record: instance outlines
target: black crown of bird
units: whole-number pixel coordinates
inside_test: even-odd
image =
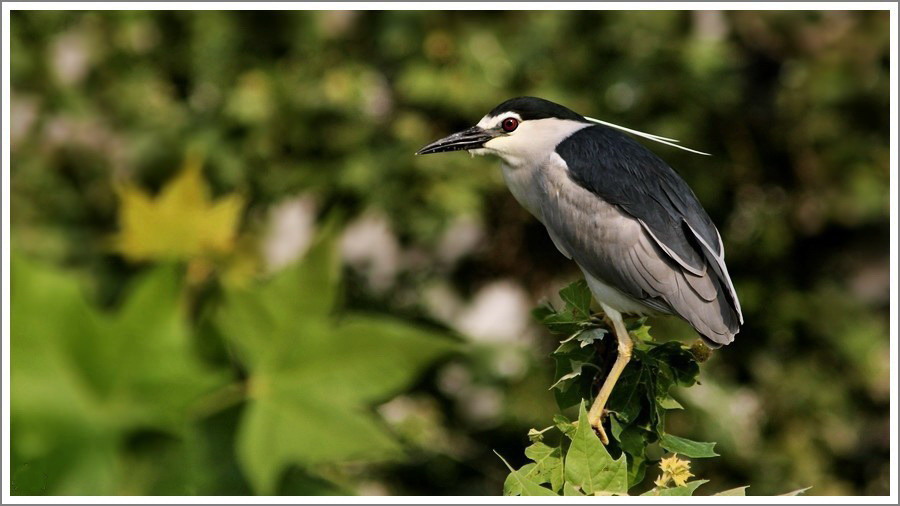
[[[595,299],[611,326],[617,341],[617,356],[589,412],[589,419],[605,444],[608,440],[602,424],[607,401],[618,378],[631,356],[633,342],[623,322],[623,315],[673,315],[684,319],[697,331],[707,345],[714,348],[731,343],[743,322],[740,304],[724,260],[724,249],[720,234],[691,189],[675,170],[631,135],[695,153],[707,154],[681,146],[677,140],[634,130],[583,115],[548,100],[534,97],[518,97],[505,101],[490,111],[474,126],[426,145],[416,153],[425,154],[465,150],[475,155],[499,156],[504,179],[515,199],[546,227],[548,234],[561,253],[579,266]]]

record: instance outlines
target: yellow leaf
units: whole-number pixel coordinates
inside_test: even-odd
[[[227,195],[215,201],[211,199],[209,190],[202,176],[199,159],[189,157],[183,170],[165,185],[157,197],[152,197],[140,188],[132,184],[126,184],[117,189],[121,202],[118,216],[120,231],[114,239],[114,248],[128,259],[135,261],[160,260],[185,260],[206,255],[229,253],[233,247],[238,220],[244,205],[243,199],[237,195]]]

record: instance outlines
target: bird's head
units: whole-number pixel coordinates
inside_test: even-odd
[[[704,155],[709,154],[680,145],[678,140],[643,132],[605,121],[581,115],[561,105],[537,97],[518,97],[503,102],[488,113],[475,126],[440,139],[420,149],[416,154],[426,154],[464,150],[476,155],[495,154],[512,166],[518,166],[528,161],[542,160],[551,153],[558,144],[578,130],[596,124],[617,129],[642,138],[693,153]]]
[[[480,155],[493,154],[499,156],[512,165],[517,165],[524,160],[529,160],[552,151],[558,143],[576,131],[591,124],[587,119],[565,107],[546,100],[534,97],[518,97],[503,102],[488,113],[474,126],[438,140],[420,149],[416,154],[428,154],[452,151],[466,150],[473,154]]]

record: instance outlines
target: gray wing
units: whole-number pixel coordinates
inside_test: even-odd
[[[715,345],[730,343],[737,332],[740,324],[735,313],[730,307],[725,290],[712,270],[706,268],[706,262],[694,268],[684,266],[663,249],[646,226],[640,221],[570,179],[562,158],[556,158],[543,172],[542,184],[547,196],[541,210],[542,220],[554,242],[563,254],[573,259],[586,272],[643,304],[664,313],[674,313],[684,318],[703,336]]]

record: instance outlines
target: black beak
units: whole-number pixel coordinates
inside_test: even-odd
[[[475,126],[460,132],[458,132],[427,145],[419,150],[416,154],[420,155],[444,152],[475,149],[483,147],[484,143],[494,138],[497,134]]]

